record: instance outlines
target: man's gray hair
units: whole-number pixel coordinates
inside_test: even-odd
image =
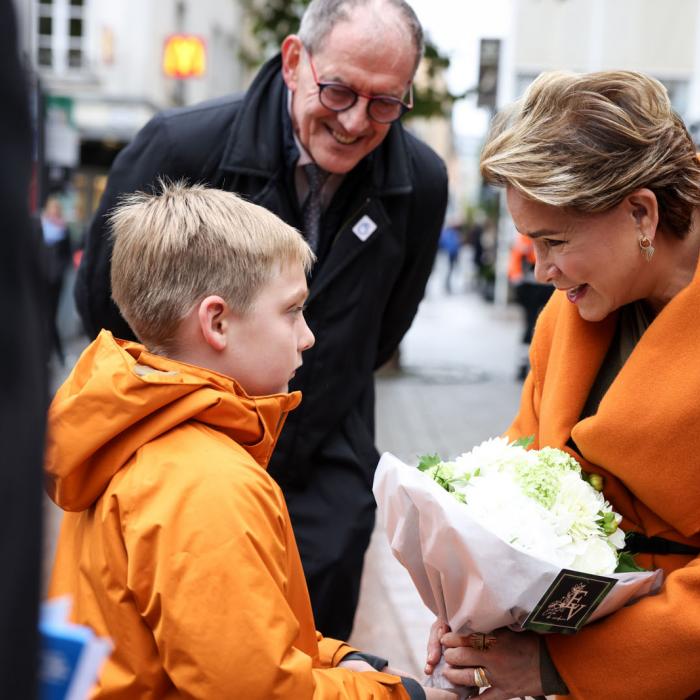
[[[377,2],[374,0],[312,0],[308,6],[302,18],[298,34],[304,45],[312,54],[319,51],[322,47],[323,43],[335,25],[340,22],[349,20],[351,12],[357,7]],[[416,58],[414,66],[414,74],[424,53],[424,39],[422,27],[413,9],[405,0],[380,0],[380,2],[394,8],[403,20],[412,40],[416,50]]]

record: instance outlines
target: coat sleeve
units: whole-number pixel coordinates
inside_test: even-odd
[[[159,176],[175,178],[180,175],[173,171],[171,160],[171,146],[164,118],[158,114],[137,135],[131,144],[119,153],[110,171],[106,188],[88,231],[74,290],[76,304],[85,329],[89,336],[94,338],[102,328],[108,329],[117,337],[125,339],[136,338],[111,298],[110,267],[112,247],[110,232],[107,218],[122,194],[147,189]]]
[[[301,572],[298,580],[290,574],[290,547],[291,529],[280,491],[263,471],[249,466],[242,477],[239,469],[234,478],[211,466],[195,464],[198,478],[175,487],[179,475],[170,473],[168,489],[129,489],[139,495],[124,511],[124,538],[129,558],[128,588],[146,624],[152,630],[163,668],[183,698],[241,698],[267,700],[294,698],[301,700],[379,698],[407,699],[399,677],[381,673],[356,673],[343,668],[325,667],[316,650],[316,633],[303,628],[294,611],[294,601],[308,596]],[[321,645],[326,664],[337,663],[346,654],[343,643],[328,639]]]
[[[338,665],[342,659],[350,653],[358,650],[346,643],[332,638],[324,637],[318,630],[316,634],[319,652],[319,662],[322,667],[333,667]]]
[[[443,162],[423,144],[416,144],[419,150],[414,162],[414,188],[411,198],[410,224],[406,236],[406,253],[398,281],[389,299],[384,312],[379,340],[376,367],[380,366],[390,359],[413,320],[424,294],[426,285],[432,269],[447,205],[447,173]]]

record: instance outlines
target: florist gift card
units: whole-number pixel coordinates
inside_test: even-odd
[[[540,632],[576,633],[616,583],[616,579],[597,575],[583,573],[563,568],[523,624],[523,628]]]

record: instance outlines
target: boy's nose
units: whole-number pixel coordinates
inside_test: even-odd
[[[305,319],[304,321],[304,329],[301,336],[300,343],[299,347],[301,352],[303,352],[311,348],[315,343],[315,337],[307,324]]]

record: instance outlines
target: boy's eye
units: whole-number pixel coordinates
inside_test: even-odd
[[[565,241],[557,239],[544,239],[544,241],[547,247],[556,247],[564,244]]]

